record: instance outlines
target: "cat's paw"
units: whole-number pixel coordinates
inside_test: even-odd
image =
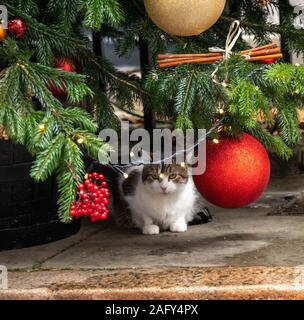
[[[144,233],[142,234],[149,235],[155,235],[159,234],[160,230],[159,226],[155,225],[146,225],[148,226],[144,226],[142,232]]]
[[[186,232],[187,230],[187,223],[183,221],[178,221],[180,222],[173,223],[170,227],[170,231],[175,233],[179,233]]]

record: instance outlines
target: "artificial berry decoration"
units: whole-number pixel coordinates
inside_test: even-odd
[[[54,65],[55,69],[60,69],[66,72],[76,72],[76,67],[74,61],[68,58],[64,57],[58,57],[60,58],[56,58]],[[49,81],[48,84],[48,89],[52,92],[53,96],[57,98],[59,101],[63,102],[67,100],[67,91],[54,85],[53,81]]]
[[[109,201],[108,199],[110,195],[109,189],[107,188],[107,184],[104,180],[104,176],[95,172],[86,175],[84,183],[78,185],[78,201],[72,204],[70,214],[74,218],[79,218],[84,216],[89,217],[92,222],[95,222],[99,220],[106,220],[109,212],[107,208]]]
[[[9,32],[13,34],[15,37],[15,38],[20,40],[21,39],[25,36],[26,30],[26,25],[24,21],[20,18],[13,18],[15,19],[11,19],[8,23],[8,28]]]

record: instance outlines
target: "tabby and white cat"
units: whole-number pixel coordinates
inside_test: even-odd
[[[191,174],[189,175],[188,168],[178,164],[164,164],[154,165],[144,165],[139,169],[134,169],[128,172],[129,176],[127,180],[121,180],[119,184],[119,198],[114,200],[114,205],[116,220],[120,226],[130,226],[130,222],[142,231],[143,234],[150,235],[159,234],[160,231],[169,230],[172,232],[183,232],[187,231],[188,223],[197,218],[197,213],[203,210],[203,202],[194,185]]]

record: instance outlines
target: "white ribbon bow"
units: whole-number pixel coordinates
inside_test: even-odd
[[[226,44],[225,49],[223,49],[216,47],[209,48],[209,52],[217,52],[224,53],[224,59],[228,59],[230,56],[232,52],[232,50],[236,43],[242,32],[241,28],[240,27],[240,21],[236,20],[235,19],[230,26],[229,32],[226,40]],[[217,80],[216,75],[218,71],[219,67],[217,67],[211,75],[212,80],[216,83],[219,84],[226,85],[226,83],[225,82],[221,83]]]
[[[232,50],[236,43],[242,32],[241,28],[240,27],[240,21],[236,20],[230,25],[230,27],[229,32],[226,40],[226,44],[225,49],[219,48],[220,47],[215,47],[209,48],[209,52],[217,53],[216,52],[224,53],[224,59],[225,59],[229,58],[232,52]]]

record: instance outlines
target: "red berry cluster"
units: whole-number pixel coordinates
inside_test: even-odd
[[[83,184],[78,185],[78,194],[79,198],[78,201],[72,204],[70,213],[73,218],[79,218],[84,216],[89,217],[92,222],[95,222],[99,220],[103,220],[107,219],[109,213],[107,207],[109,201],[108,199],[110,194],[108,189],[107,184],[104,180],[104,176],[95,172],[85,176],[85,180]]]

